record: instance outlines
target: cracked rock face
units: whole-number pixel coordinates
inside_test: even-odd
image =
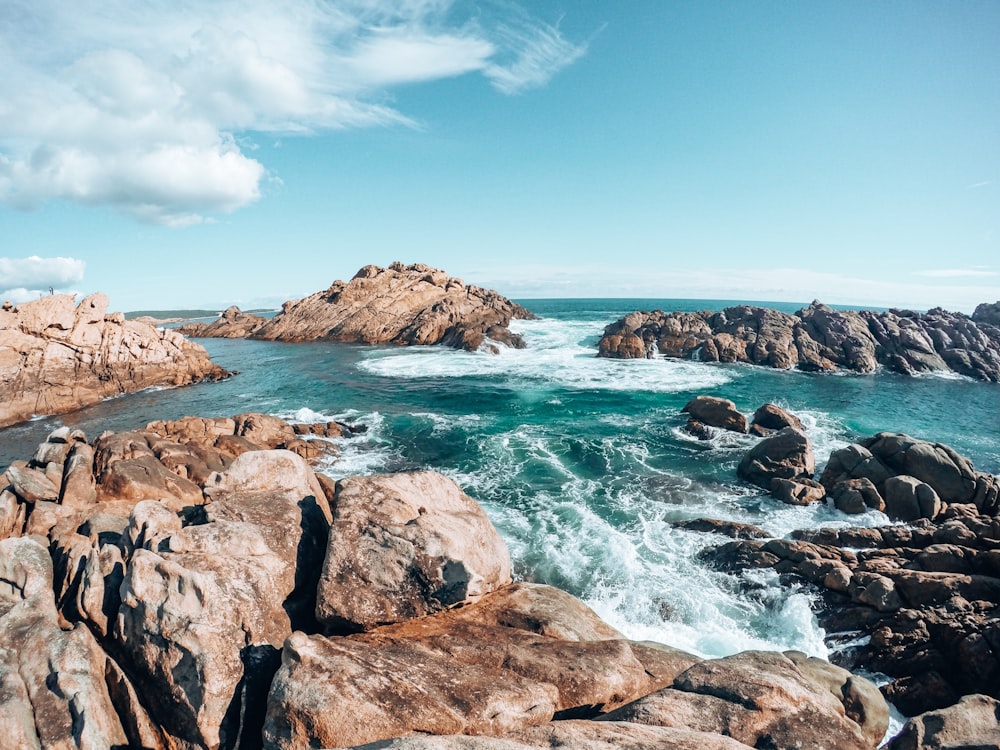
[[[363,267],[349,282],[337,281],[327,289],[305,298],[286,302],[279,313],[270,319],[255,317],[231,307],[213,324],[194,324],[180,328],[185,334],[198,337],[240,337],[297,342],[318,340],[357,343],[388,343],[412,345],[441,344],[474,351],[485,345],[495,348],[497,343],[522,348],[524,339],[507,329],[511,319],[534,319],[532,313],[494,291],[465,283],[427,265],[394,263],[387,268],[371,265]]]
[[[59,414],[99,402],[104,399],[156,385],[176,386],[228,377],[230,373],[213,364],[205,350],[174,331],[157,329],[145,323],[125,320],[121,313],[107,314],[108,298],[100,293],[87,296],[77,305],[71,295],[54,295],[0,310],[0,428],[40,414]]]
[[[507,547],[479,505],[462,492],[454,482],[432,471],[384,476],[346,478],[337,483],[333,505],[335,509],[328,548],[319,585],[317,617],[329,632],[349,632],[371,628],[429,614],[463,602],[474,600],[512,581]]]

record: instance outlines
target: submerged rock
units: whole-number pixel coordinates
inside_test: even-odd
[[[53,295],[0,310],[0,428],[26,420],[35,415],[65,413],[116,396],[154,386],[177,386],[225,378],[232,374],[211,362],[206,350],[174,331],[156,329],[145,323],[126,321],[121,313],[107,314],[108,298],[100,293],[87,296],[77,305],[71,295]]]

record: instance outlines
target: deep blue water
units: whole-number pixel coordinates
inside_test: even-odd
[[[822,506],[799,508],[782,505],[735,480],[735,466],[754,438],[725,433],[704,444],[685,435],[680,410],[693,395],[706,394],[730,398],[746,413],[771,400],[795,412],[807,425],[821,466],[832,448],[885,429],[950,444],[985,471],[1000,473],[1000,386],[958,378],[808,374],[744,366],[661,360],[619,361],[595,358],[595,345],[605,325],[635,309],[697,310],[722,308],[729,302],[679,300],[526,300],[540,320],[515,322],[529,349],[492,355],[444,349],[216,340],[201,340],[218,364],[241,373],[228,381],[173,390],[152,390],[116,399],[70,415],[41,419],[0,432],[0,465],[29,455],[50,430],[65,423],[83,428],[91,439],[105,429],[121,430],[191,414],[214,417],[258,410],[298,421],[337,419],[367,424],[367,434],[342,441],[340,458],[324,468],[333,476],[431,467],[450,476],[482,503],[507,540],[520,577],[555,584],[581,597],[631,637],[660,640],[710,656],[752,647],[797,648],[819,655],[827,653],[804,592],[790,594],[770,579],[751,600],[729,577],[701,567],[695,554],[713,538],[670,528],[670,520],[706,516],[757,523],[777,534],[820,524],[879,524],[887,519],[876,513],[849,518]],[[771,303],[792,312],[801,305]]]

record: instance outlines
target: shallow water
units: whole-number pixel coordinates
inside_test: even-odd
[[[780,536],[800,527],[886,523],[881,513],[848,518],[823,506],[803,508],[782,505],[735,479],[736,464],[755,439],[725,432],[704,443],[685,434],[680,409],[693,396],[703,394],[727,397],[749,416],[762,403],[773,401],[797,414],[805,422],[821,466],[832,449],[880,430],[900,431],[952,445],[984,471],[1000,472],[1000,387],[959,378],[804,374],[744,366],[660,360],[615,361],[595,358],[595,346],[604,326],[633,309],[718,309],[720,303],[679,300],[534,300],[523,303],[542,317],[512,325],[528,342],[527,350],[504,350],[498,355],[461,352],[439,347],[415,348],[213,340],[201,341],[220,365],[242,372],[228,381],[174,390],[148,390],[57,418],[41,419],[0,432],[0,465],[28,456],[49,431],[64,423],[83,428],[91,439],[105,429],[121,430],[191,414],[213,417],[260,410],[294,421],[342,420],[367,425],[366,434],[340,441],[341,455],[323,469],[332,476],[430,468],[452,477],[483,505],[509,544],[518,577],[549,583],[574,593],[632,638],[658,640],[710,657],[750,648],[793,648],[824,657],[827,651],[805,592],[787,592],[765,573],[751,595],[730,576],[706,569],[697,559],[698,550],[720,539],[670,527],[670,521],[703,516],[754,523]]]

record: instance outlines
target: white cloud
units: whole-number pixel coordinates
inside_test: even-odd
[[[36,298],[51,289],[63,291],[67,286],[80,283],[83,279],[86,264],[80,260],[66,257],[44,258],[32,256],[25,258],[14,258],[0,257],[0,298],[17,303]]]
[[[76,4],[49,0],[5,0],[0,37],[0,202],[29,210],[54,197],[89,205],[107,205],[148,222],[186,226],[258,201],[267,166],[249,156],[244,133],[307,134],[333,129],[412,123],[408,116],[386,104],[386,88],[478,72],[502,93],[512,94],[543,85],[583,54],[585,47],[568,42],[556,27],[532,18],[520,7],[499,2],[475,9],[453,0],[345,0],[335,3],[297,0],[276,4],[260,0],[239,0],[133,3],[126,0],[85,0]]]

